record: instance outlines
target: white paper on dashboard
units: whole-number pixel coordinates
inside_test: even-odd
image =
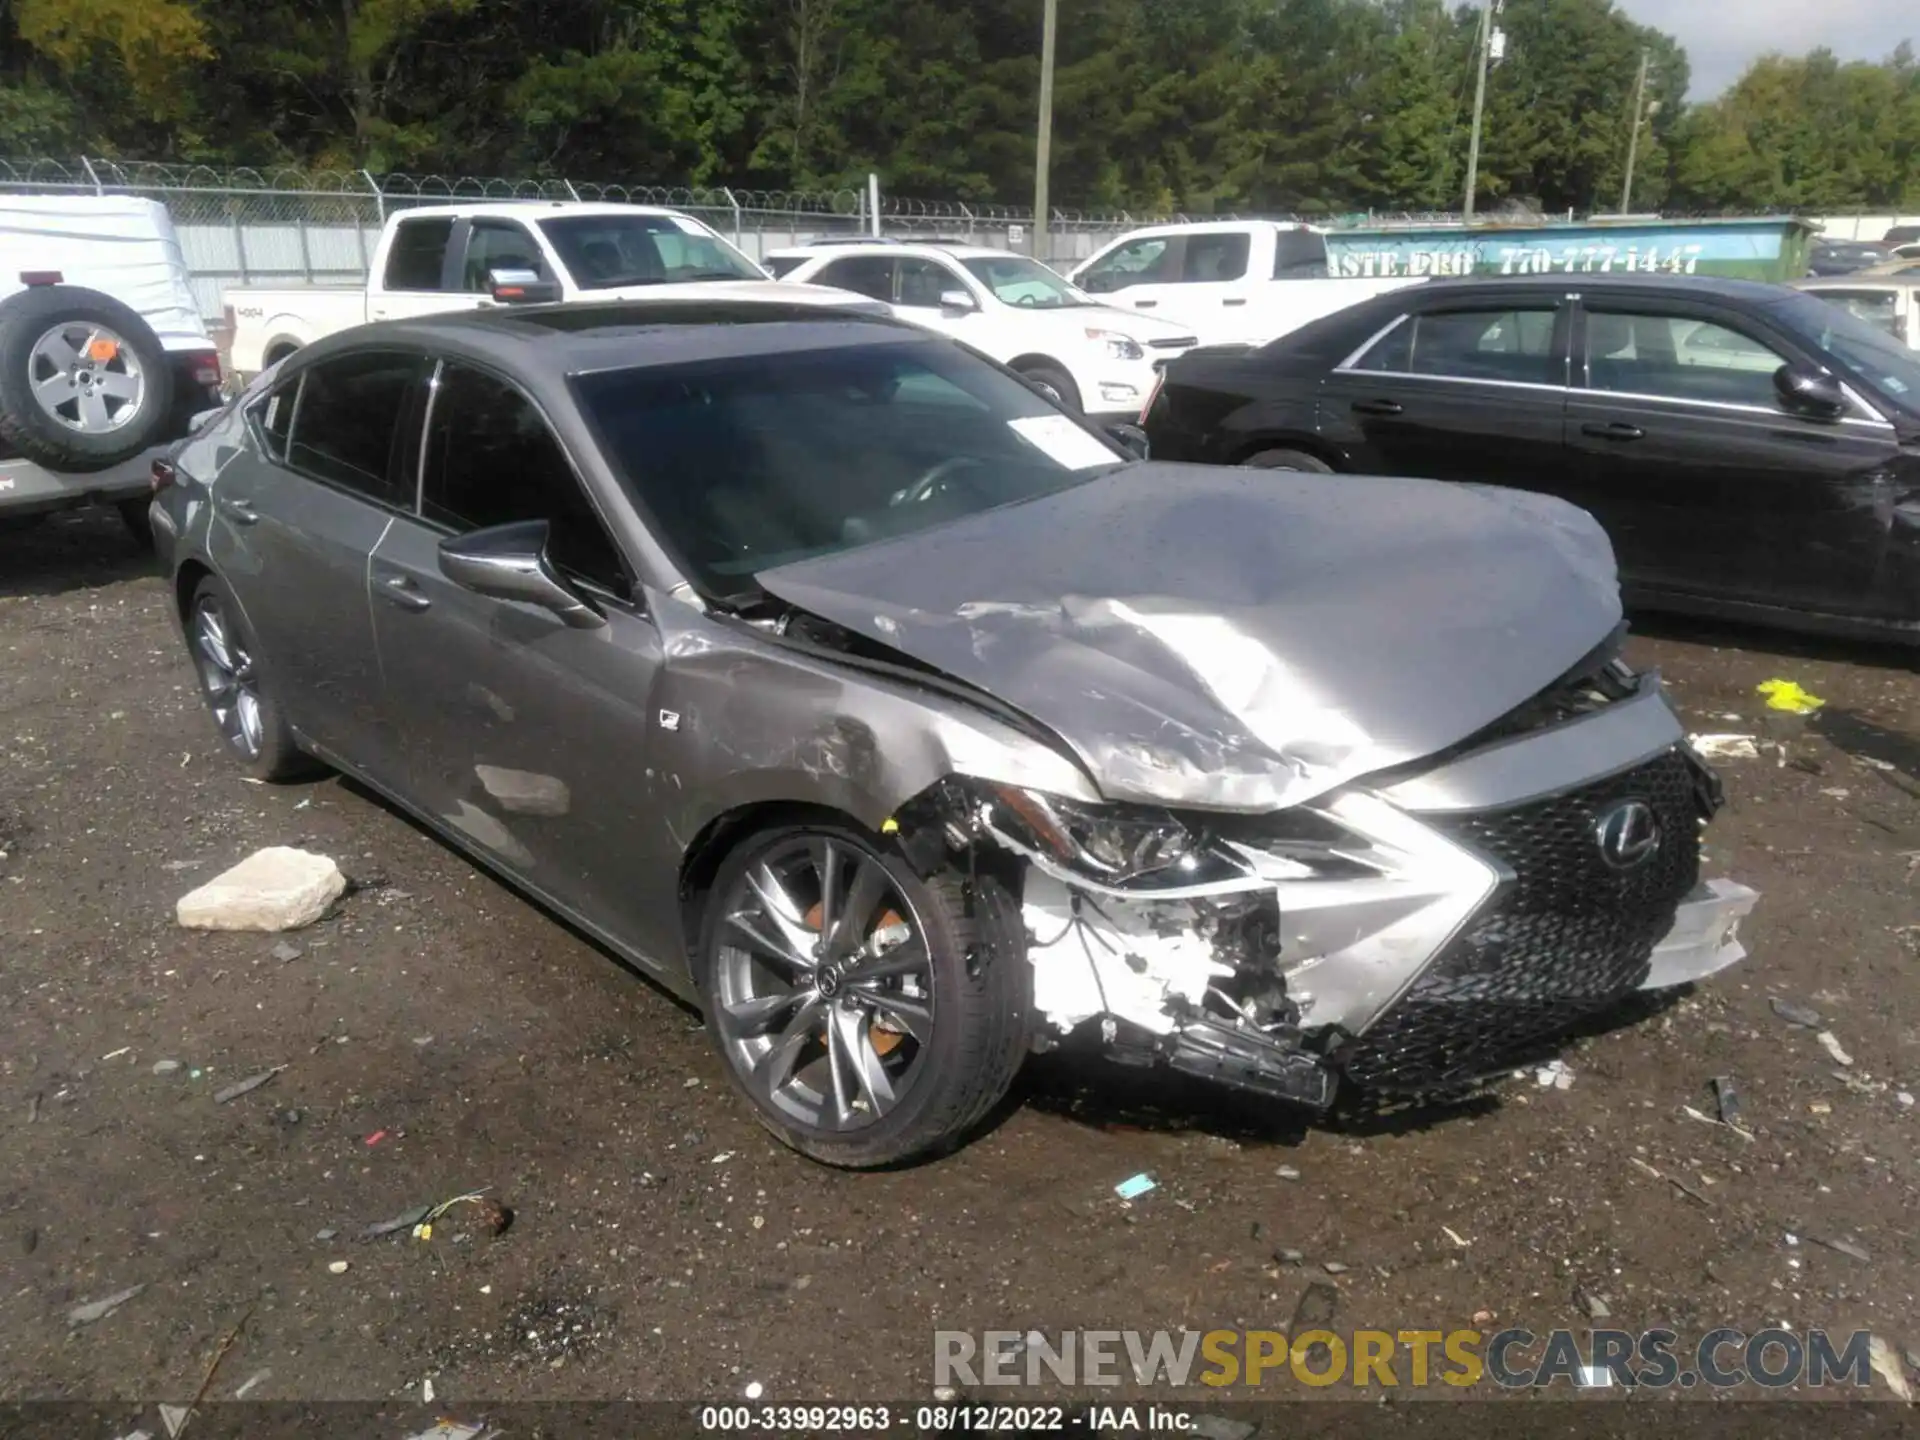
[[[1065,415],[1048,415],[1010,420],[1007,425],[1019,438],[1033,446],[1061,465],[1075,470],[1118,464],[1121,458]]]

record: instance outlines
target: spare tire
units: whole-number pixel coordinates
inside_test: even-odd
[[[55,470],[86,472],[103,469],[132,458],[162,440],[172,410],[173,378],[168,358],[152,328],[130,307],[100,292],[74,285],[34,286],[0,302],[0,434],[23,456]]]

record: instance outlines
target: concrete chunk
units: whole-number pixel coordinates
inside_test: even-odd
[[[247,930],[272,932],[299,928],[317,920],[346,891],[346,880],[332,859],[294,848],[272,847],[262,849],[179,900],[175,914],[182,927],[211,930]]]

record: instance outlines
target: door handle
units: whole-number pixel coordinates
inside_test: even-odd
[[[238,525],[251,525],[257,523],[259,516],[246,497],[228,497],[215,495],[216,508]]]
[[[380,593],[384,599],[402,609],[415,612],[424,611],[432,605],[429,597],[421,592],[416,582],[409,576],[401,574],[387,576],[380,586]]]
[[[1245,306],[1248,302],[1245,297],[1228,297],[1223,299],[1223,306],[1232,307],[1236,307]]]
[[[1393,400],[1379,399],[1356,401],[1351,404],[1352,411],[1359,414],[1378,416],[1396,416],[1403,413],[1403,405]]]
[[[1619,441],[1630,441],[1643,438],[1645,433],[1641,428],[1622,422],[1610,422],[1608,423],[1590,423],[1581,425],[1581,433],[1596,438]]]
[[[1158,300],[1143,299],[1134,301],[1136,308],[1147,309],[1155,308],[1158,304]]]

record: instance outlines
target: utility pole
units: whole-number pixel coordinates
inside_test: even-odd
[[[1464,220],[1470,225],[1474,218],[1483,113],[1490,57],[1492,17],[1496,0],[1484,0],[1478,43],[1478,73],[1472,123],[1464,203]]]
[[[1044,0],[1044,10],[1037,134],[1033,243],[1033,256],[1045,264],[1050,253],[1049,226],[1049,180],[1057,17],[1057,0]]]
[[[1644,93],[1649,67],[1649,50],[1642,48],[1634,94],[1631,132],[1620,211],[1624,215],[1630,213],[1633,181],[1637,157],[1638,138],[1645,114]]]

